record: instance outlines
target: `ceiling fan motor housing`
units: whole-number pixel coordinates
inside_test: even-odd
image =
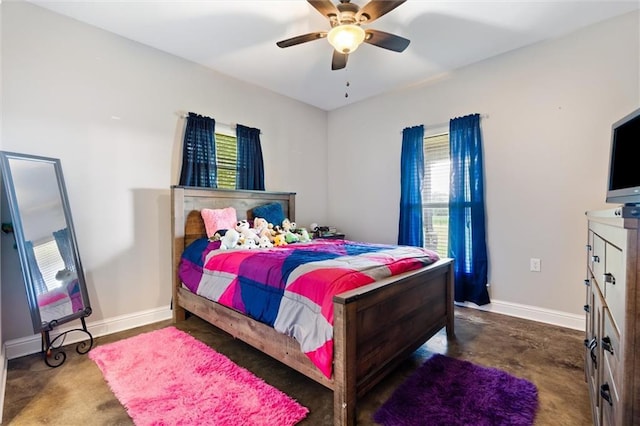
[[[348,2],[344,2],[337,5],[337,8],[339,12],[339,16],[337,20],[337,25],[348,24],[358,24],[356,19],[356,15],[359,10],[359,6]]]

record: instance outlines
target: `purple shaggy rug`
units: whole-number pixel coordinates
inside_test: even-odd
[[[527,380],[518,378],[498,369],[478,366],[470,362],[436,354],[428,360],[405,381],[378,410],[374,415],[374,420],[385,426],[414,426],[418,425],[441,426],[469,425],[478,426],[529,426],[533,424],[538,405],[538,394],[536,386]]]

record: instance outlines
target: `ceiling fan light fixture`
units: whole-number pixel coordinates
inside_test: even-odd
[[[335,49],[337,51],[341,53],[348,54],[356,50],[360,44],[365,40],[365,31],[360,26],[352,24],[344,24],[333,27],[329,32],[327,36],[328,41]]]

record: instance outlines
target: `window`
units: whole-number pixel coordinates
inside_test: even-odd
[[[50,239],[33,246],[35,257],[43,279],[47,287],[48,292],[61,286],[62,282],[57,280],[56,277],[57,272],[65,268],[64,262],[61,256],[57,245],[55,239]]]
[[[223,189],[236,189],[237,167],[236,169],[237,159],[237,137],[219,133],[215,133],[217,174],[217,187]]]
[[[425,247],[435,251],[442,257],[448,256],[449,187],[450,173],[449,133],[424,137],[424,177],[422,197],[423,201],[423,227]]]

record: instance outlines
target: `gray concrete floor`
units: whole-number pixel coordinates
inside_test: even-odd
[[[372,413],[389,397],[394,389],[433,353],[440,353],[489,367],[499,368],[535,383],[539,391],[540,404],[535,425],[579,426],[592,424],[588,396],[583,370],[583,332],[576,331],[473,309],[456,307],[456,339],[448,342],[443,329],[358,402],[358,425],[372,425]],[[85,355],[76,354],[74,346],[67,349],[68,358],[61,367],[53,369],[46,366],[39,355],[32,355],[9,361],[4,410],[3,425],[133,425],[122,406],[109,389],[96,365]],[[333,421],[332,392],[196,317],[191,317],[176,325],[292,397],[311,411],[301,425],[331,425]],[[95,339],[96,346],[167,326],[171,322],[163,322]]]

